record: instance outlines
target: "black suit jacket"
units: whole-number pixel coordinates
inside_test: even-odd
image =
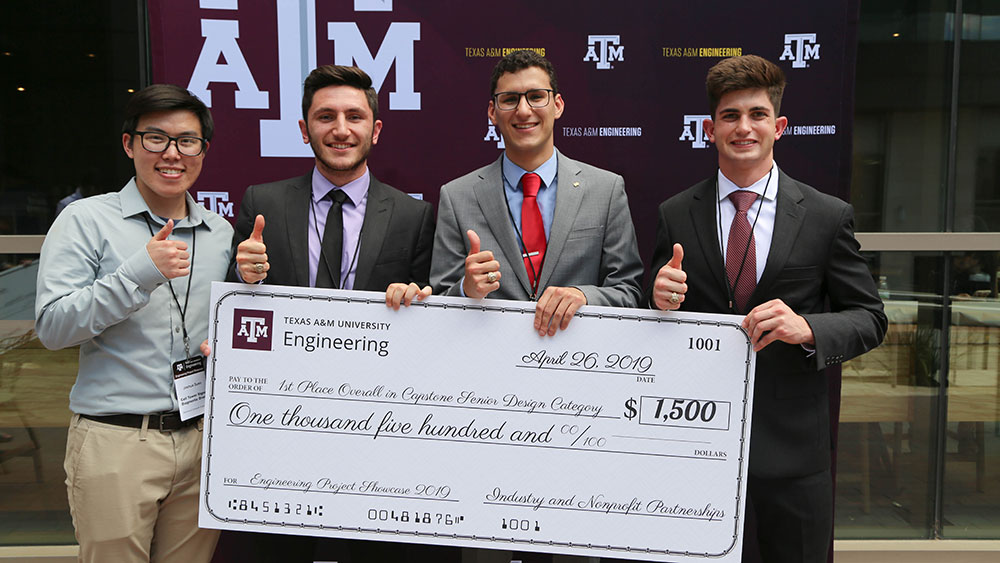
[[[422,287],[428,284],[435,223],[432,204],[415,199],[396,189],[379,181],[371,175],[354,285],[355,290],[383,291],[393,282],[414,282]],[[229,272],[229,281],[237,281],[235,270],[235,247],[250,236],[257,213],[265,217],[263,235],[270,269],[264,283],[277,285],[308,286],[308,236],[312,172],[304,176],[249,187],[244,195],[235,225],[233,259]]]
[[[849,204],[795,180],[780,171],[773,239],[762,277],[750,299],[747,310],[777,297],[808,322],[816,338],[816,352],[810,357],[802,347],[775,341],[757,354],[749,472],[763,478],[804,476],[829,468],[831,450],[827,384],[824,368],[851,359],[879,345],[888,323],[868,266],[860,254],[853,230],[853,209]],[[671,257],[674,242],[684,246],[683,270],[687,273],[688,290],[680,310],[715,313],[731,313],[716,218],[716,180],[714,176],[663,202],[659,208],[657,239],[652,265],[653,276]],[[651,286],[645,293],[649,303]]]

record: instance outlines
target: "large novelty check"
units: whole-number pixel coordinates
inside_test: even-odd
[[[542,339],[532,328],[534,303],[435,297],[396,312],[385,307],[382,294],[270,286],[213,284],[210,340],[215,354],[209,366],[200,521],[202,527],[667,561],[740,560],[755,357],[737,317],[596,307],[583,307],[567,331]]]

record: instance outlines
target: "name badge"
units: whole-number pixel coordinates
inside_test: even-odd
[[[201,356],[195,356],[173,363],[172,368],[175,390],[180,406],[179,412],[182,420],[186,420],[203,414],[205,405],[206,391],[206,375],[205,358]]]

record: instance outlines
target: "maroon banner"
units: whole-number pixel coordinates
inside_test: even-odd
[[[509,49],[535,48],[555,64],[566,112],[556,123],[556,147],[569,156],[624,175],[643,257],[651,256],[657,203],[714,172],[717,157],[700,126],[708,111],[703,79],[709,67],[726,56],[756,53],[781,64],[789,81],[781,111],[789,120],[789,128],[776,146],[776,160],[790,175],[846,200],[849,188],[856,4],[849,2],[783,2],[762,7],[759,3],[726,5],[722,14],[717,4],[654,1],[618,3],[590,0],[491,3],[400,0],[280,0],[274,1],[202,0],[195,2],[148,0],[154,81],[185,85],[210,105],[217,127],[203,173],[192,193],[204,205],[232,220],[247,185],[304,174],[312,168],[312,154],[299,133],[302,80],[318,64],[357,64],[375,79],[384,127],[368,164],[378,179],[437,204],[439,185],[496,159],[503,143],[486,116],[491,69]]]

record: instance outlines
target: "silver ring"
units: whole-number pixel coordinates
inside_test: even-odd
[[[264,264],[262,263],[254,263],[254,268],[257,274],[260,274],[264,272]]]
[[[486,278],[488,282],[488,283],[492,283],[496,282],[498,277],[497,272],[493,271],[487,273]]]
[[[679,294],[675,292],[671,292],[671,294],[669,300],[671,303],[676,305],[680,302],[680,298]]]

